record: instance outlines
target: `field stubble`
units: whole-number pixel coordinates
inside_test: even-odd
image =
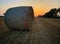
[[[19,31],[13,31],[8,33],[8,31],[9,29],[6,27],[6,25],[4,24],[4,20],[3,19],[0,19],[0,30],[2,31],[0,32],[1,34],[0,35],[1,35],[1,37],[0,36],[1,40],[0,41],[1,41],[1,44],[3,43],[6,43],[6,44],[60,44],[60,23],[59,22],[60,22],[60,19],[48,19],[48,18],[35,18],[33,23],[30,29],[32,30],[30,32],[23,32],[21,33]],[[4,36],[6,37],[4,38]],[[16,32],[18,32],[16,33]],[[2,33],[1,33],[2,32]],[[9,33],[10,33],[10,34]],[[2,37],[2,38],[1,38]],[[4,39],[3,39],[4,38]]]

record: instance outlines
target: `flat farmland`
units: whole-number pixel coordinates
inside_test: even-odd
[[[0,33],[1,33],[0,38],[0,44],[60,44],[60,19],[54,18],[35,18],[33,23],[30,29],[32,30],[30,32],[26,31],[10,31],[10,29],[7,28],[5,24],[3,19],[1,20],[0,18],[0,28],[1,32]],[[3,34],[3,35],[2,36],[2,34]],[[9,30],[9,31],[8,31],[8,30]]]

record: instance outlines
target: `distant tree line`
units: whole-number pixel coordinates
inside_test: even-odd
[[[60,8],[56,9],[58,8],[54,8],[52,9],[46,13],[42,16],[39,15],[38,17],[42,17],[51,18],[60,18],[60,16],[57,16],[58,11],[60,15]]]

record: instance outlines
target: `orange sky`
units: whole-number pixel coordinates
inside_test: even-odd
[[[44,15],[44,13],[48,12],[51,8],[48,7],[47,9],[47,6],[42,8],[43,7],[39,7],[36,5],[37,6],[32,6],[34,11],[34,16],[43,15]],[[1,11],[0,9],[0,14],[3,15],[7,10],[8,9],[12,7],[17,7],[15,6],[11,5],[13,6],[8,7],[10,6],[2,7]]]
[[[46,12],[48,11],[43,8],[44,9],[41,8],[40,10],[39,7],[33,7],[35,16],[42,15]]]
[[[34,10],[34,16],[42,15],[48,11],[53,8],[59,8],[59,4],[60,4],[59,2],[60,0],[0,0],[0,15],[3,15],[6,11],[8,8],[19,6],[32,6]]]
[[[34,16],[42,15],[46,12],[48,11],[43,8],[44,9],[41,8],[40,10],[39,7],[33,7],[34,12]],[[6,9],[6,7],[2,9],[1,8],[0,13],[1,15],[5,13],[6,12],[8,8],[12,8],[11,7],[7,7]]]

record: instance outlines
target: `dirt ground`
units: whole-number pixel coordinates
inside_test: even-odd
[[[60,44],[60,22],[59,24],[60,20],[60,19],[55,19],[41,18],[35,18],[33,23],[31,27],[31,31],[30,32],[26,32],[25,30],[25,32],[17,31],[7,31],[9,30],[4,23],[4,20],[2,19],[0,19],[0,31],[1,29],[0,36],[0,44]]]
[[[4,31],[8,31],[6,30],[8,29],[6,25],[5,26],[4,18],[0,18],[0,30]]]

